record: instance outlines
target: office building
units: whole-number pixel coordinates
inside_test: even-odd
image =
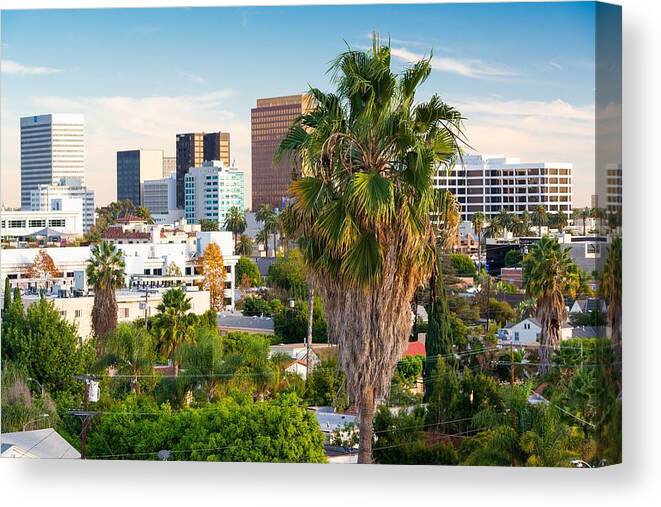
[[[95,220],[95,200],[94,191],[89,189],[83,185],[80,178],[74,177],[61,178],[56,184],[49,185],[47,184],[41,184],[35,189],[30,192],[30,211],[60,211],[68,207],[67,201],[71,199],[77,199],[82,200],[83,206],[83,232],[88,232],[94,224]]]
[[[289,130],[293,121],[312,107],[313,101],[312,97],[306,93],[297,95],[258,99],[256,107],[251,110],[251,133],[252,139],[251,146],[252,168],[251,188],[252,196],[252,209],[256,209],[261,205],[265,203],[277,208],[283,208],[292,178],[293,167],[290,161],[286,156],[278,165],[273,166],[273,156],[276,149]]]
[[[461,207],[462,220],[470,221],[474,213],[482,212],[488,220],[494,217],[503,209],[519,215],[525,211],[533,213],[540,204],[549,213],[563,212],[570,215],[572,210],[572,164],[551,162],[523,163],[517,158],[507,158],[500,156],[469,155],[463,158],[463,163],[450,170],[440,169],[434,177],[434,187],[450,190],[457,198]]]
[[[226,167],[219,161],[209,161],[204,163],[199,167],[191,168],[185,176],[185,208],[187,222],[198,223],[204,219],[216,221],[222,227],[228,212],[232,206],[244,210],[244,201],[245,177],[243,172],[235,168]]]
[[[230,154],[230,134],[226,132],[217,132],[213,133],[205,133],[203,139],[203,161],[212,161],[217,160],[222,162],[227,167],[231,167]]]
[[[64,177],[79,177],[83,186],[85,179],[84,116],[80,114],[47,114],[21,118],[20,122],[21,132],[21,208],[28,209],[30,205],[31,191],[36,189],[38,185],[52,185]]]
[[[167,157],[163,156],[163,172],[162,174],[163,178],[169,177],[171,173],[176,172],[176,157]]]
[[[185,209],[184,185],[184,179],[186,174],[190,168],[201,166],[204,156],[204,133],[187,133],[176,135],[176,173],[177,195],[177,208]]]
[[[606,167],[607,180],[606,178],[606,200],[605,207],[608,212],[615,213],[620,212],[622,207],[622,164],[608,164]]]
[[[145,180],[142,185],[143,205],[148,208],[151,214],[167,214],[172,210],[176,210],[176,173],[172,173],[167,177],[155,180]]]
[[[142,205],[141,192],[141,185],[145,180],[162,179],[163,167],[163,150],[152,150],[136,149],[136,150],[117,151],[116,173],[117,181],[117,200],[130,200],[137,206]]]

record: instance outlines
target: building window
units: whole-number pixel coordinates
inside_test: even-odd
[[[518,342],[519,340],[519,332],[517,331],[515,331],[514,336],[514,340]]]
[[[78,309],[76,310],[75,311],[75,316],[76,318],[80,318],[82,315],[82,310]]]
[[[122,310],[122,314],[123,318],[129,318],[129,308],[123,308]]]
[[[60,310],[60,315],[62,318],[66,318],[67,314],[67,311],[65,310]]]

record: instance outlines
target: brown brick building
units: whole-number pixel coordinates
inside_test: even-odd
[[[312,105],[312,98],[308,93],[288,96],[258,99],[256,107],[251,110],[252,160],[252,201],[253,209],[257,209],[262,204],[267,203],[274,207],[281,208],[292,179],[292,165],[286,157],[277,165],[273,165],[273,155],[276,149],[289,130],[292,123],[298,116],[308,111]]]

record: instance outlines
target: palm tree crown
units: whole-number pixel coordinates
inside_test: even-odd
[[[565,295],[574,296],[579,286],[579,277],[578,268],[569,255],[569,250],[561,247],[557,240],[545,235],[541,240],[534,244],[523,260],[523,266],[526,295],[536,301],[537,315],[542,328],[540,339],[540,374],[548,373],[550,362],[550,350],[555,348],[559,344],[560,338],[560,329],[567,316],[567,312],[564,300]]]
[[[103,339],[117,327],[117,306],[115,294],[115,290],[123,285],[125,264],[121,252],[111,243],[103,241],[91,249],[91,255],[86,268],[86,274],[89,284],[94,288],[94,302],[92,312],[92,328],[97,341],[97,357],[103,352]]]
[[[236,248],[238,241],[238,235],[246,231],[247,225],[244,213],[237,207],[234,206],[229,209],[225,220],[223,226],[226,231],[232,232],[234,236],[235,248]]]

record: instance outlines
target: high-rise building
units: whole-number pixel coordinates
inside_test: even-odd
[[[163,172],[162,174],[163,178],[168,178],[172,172],[176,172],[176,157],[167,157],[163,156]]]
[[[434,187],[450,190],[458,199],[463,220],[471,220],[474,213],[482,212],[489,221],[503,209],[519,215],[525,211],[533,213],[538,206],[543,206],[546,211],[554,213],[561,211],[571,215],[572,207],[572,164],[548,162],[534,163],[521,163],[518,158],[507,158],[499,156],[470,155],[463,157],[463,163],[448,171],[444,169],[438,171],[434,178]]]
[[[185,203],[186,219],[191,223],[198,223],[203,219],[216,221],[222,227],[228,212],[232,206],[244,210],[244,199],[245,177],[244,172],[235,168],[225,166],[219,161],[205,161],[201,166],[191,168],[185,176]]]
[[[204,133],[186,133],[184,134],[177,134],[176,139],[176,171],[177,193],[177,208],[185,208],[184,185],[184,178],[189,169],[193,167],[200,167],[204,159]]]
[[[222,162],[227,167],[231,166],[230,155],[230,134],[226,132],[216,132],[212,133],[205,133],[203,139],[203,161],[212,161],[217,160]]]
[[[176,209],[176,173],[171,173],[169,177],[155,180],[145,180],[142,185],[142,191],[143,205],[148,208],[151,214],[167,214],[171,211]]]
[[[117,183],[117,200],[130,200],[136,205],[142,205],[141,192],[141,183],[147,180],[158,179],[162,177],[163,169],[163,150],[150,150],[136,149],[136,150],[117,151],[117,165],[116,169]]]
[[[47,184],[41,184],[35,189],[30,192],[30,210],[35,211],[56,211],[68,209],[67,201],[74,199],[78,199],[82,201],[83,225],[83,232],[88,232],[94,224],[95,220],[95,210],[94,191],[89,189],[83,185],[80,178],[76,177],[61,178],[56,184],[49,185]]]
[[[78,177],[84,186],[85,171],[84,136],[84,116],[80,114],[46,114],[21,118],[20,122],[21,130],[21,205],[25,210],[30,207],[31,191],[36,189],[39,184],[52,185],[64,177]]]
[[[258,99],[255,107],[251,111],[251,126],[252,144],[251,148],[252,164],[252,208],[255,209],[265,203],[278,208],[282,208],[287,197],[289,186],[292,180],[292,164],[285,156],[278,165],[273,165],[273,156],[276,149],[289,130],[293,121],[299,116],[311,109],[313,102],[312,96],[308,94]]]
[[[607,164],[606,169],[606,200],[605,207],[608,212],[616,213],[622,210],[622,164]]]

